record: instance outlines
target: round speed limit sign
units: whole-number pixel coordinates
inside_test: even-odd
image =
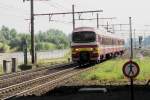
[[[123,66],[122,70],[124,75],[129,78],[134,78],[139,74],[140,70],[140,69],[137,63],[133,61],[130,61],[126,62]]]

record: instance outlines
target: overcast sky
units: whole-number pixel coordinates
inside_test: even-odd
[[[35,13],[41,13],[60,12],[64,12],[71,11],[72,4],[75,4],[75,10],[77,11],[90,10],[103,10],[103,13],[99,13],[101,18],[102,17],[116,17],[118,18],[114,20],[100,20],[100,24],[106,24],[107,21],[109,21],[109,23],[122,23],[124,24],[129,23],[128,18],[128,17],[132,17],[133,28],[135,28],[140,31],[141,30],[150,28],[150,27],[144,27],[144,25],[149,25],[150,23],[150,12],[149,14],[150,6],[150,1],[148,0],[57,0],[41,1],[37,1],[35,0],[34,4],[35,6],[34,11],[35,9]],[[30,8],[29,1],[24,2],[23,4],[23,0],[0,0],[0,13],[1,11],[0,18],[0,26],[4,25],[13,28],[17,29],[17,31],[22,32],[28,32],[29,30],[29,21],[24,19],[26,19],[30,17]],[[71,17],[73,16],[70,15],[58,16],[52,16],[52,19],[58,20],[61,22],[49,22],[49,18],[48,16],[42,17],[35,17],[35,30],[36,32],[40,30],[44,31],[50,28],[57,28],[66,32],[69,33],[72,31],[72,24],[67,22],[72,21]],[[77,26],[96,26],[96,21],[78,21],[76,22]],[[96,14],[84,14],[80,16],[83,18],[89,18],[96,17]],[[76,15],[76,18],[78,18],[78,15]]]

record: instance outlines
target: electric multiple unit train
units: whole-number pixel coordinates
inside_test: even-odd
[[[123,54],[124,50],[125,50],[124,45],[124,39],[121,38],[108,32],[104,29],[97,29],[90,27],[78,27],[73,30],[71,37],[72,37],[71,42],[72,56],[72,60],[75,62],[79,62],[77,63],[81,64],[89,62],[87,63],[95,63],[100,62],[100,61],[108,58],[111,57]]]

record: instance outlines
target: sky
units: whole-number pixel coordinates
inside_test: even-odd
[[[75,5],[75,11],[99,10],[103,10],[103,12],[100,12],[98,16],[107,18],[112,17],[116,17],[116,19],[110,20],[100,20],[100,24],[106,24],[107,22],[110,24],[128,24],[129,22],[129,17],[132,17],[132,28],[137,30],[135,31],[139,33],[147,32],[147,34],[149,29],[150,31],[150,27],[144,25],[150,25],[150,13],[148,12],[150,8],[149,3],[150,5],[150,0],[52,0],[44,1],[34,0],[34,12],[35,14],[40,13],[45,13],[66,12],[70,12],[73,4]],[[19,32],[29,32],[29,20],[25,20],[29,18],[30,18],[30,3],[29,1],[23,2],[23,0],[0,0],[0,13],[1,11],[0,18],[0,26],[4,25],[9,27],[10,28],[14,28]],[[52,16],[52,20],[57,20],[57,22],[54,22],[50,21],[49,23],[49,17],[47,16],[35,17],[35,30],[36,34],[39,30],[45,31],[51,28],[59,29],[64,31],[64,32],[68,34],[71,33],[72,29],[72,23],[68,23],[72,21],[72,15],[60,15],[58,16]],[[95,27],[96,25],[96,20],[94,21],[76,21],[76,27],[81,26],[90,26]],[[94,18],[96,17],[96,13],[92,13],[94,14],[83,14],[82,13],[81,18]],[[126,28],[124,25],[123,29],[127,30],[128,29],[127,25]],[[76,15],[75,18],[78,18],[78,15]],[[118,29],[117,25],[115,28]],[[129,33],[127,32],[121,32],[124,33]]]

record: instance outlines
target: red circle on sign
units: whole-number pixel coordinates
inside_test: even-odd
[[[134,78],[139,74],[140,70],[139,65],[135,62],[131,60],[127,62],[123,65],[123,66],[122,70],[124,75],[129,78]],[[127,68],[125,67],[129,67],[127,66],[131,64],[135,66],[133,67],[136,67],[137,72],[133,75],[131,76],[128,74],[127,73],[125,69]]]

